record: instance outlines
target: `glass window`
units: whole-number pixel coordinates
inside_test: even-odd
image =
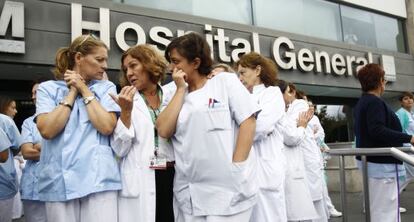
[[[353,133],[353,125],[352,108],[347,105],[318,105],[315,110],[315,115],[317,115],[324,130],[325,134],[325,143],[344,142],[353,141],[354,136]]]
[[[315,0],[311,1],[307,0],[253,0],[254,16],[256,25],[277,30],[295,33],[310,36],[337,41],[342,41],[339,5],[335,3],[328,2],[320,0]]]
[[[402,27],[402,22],[394,18],[389,17],[366,11],[345,6],[341,6],[341,12],[343,25],[344,41],[350,44],[356,44],[396,51],[405,52],[405,45]]]
[[[251,17],[251,7],[250,0],[211,0],[207,1],[203,0],[115,0],[113,1],[144,7],[163,10],[177,12],[187,14],[212,18],[220,20],[233,22],[245,24],[252,24]]]

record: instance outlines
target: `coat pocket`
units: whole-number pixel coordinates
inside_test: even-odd
[[[121,180],[120,176],[119,167],[116,161],[115,155],[113,153],[111,147],[104,145],[99,145],[93,148],[96,153],[94,157],[95,161],[95,165],[92,169],[96,169],[96,173],[95,186],[100,187],[111,185],[120,184]]]
[[[282,165],[283,164],[278,165],[275,161],[276,160],[268,160],[260,158],[258,172],[257,171],[259,185],[260,189],[272,191],[280,191],[281,188],[283,188],[283,184],[285,179],[285,170]]]
[[[129,170],[127,171],[121,172],[122,184],[122,189],[120,193],[120,196],[125,197],[135,198],[139,197],[141,187],[140,182],[141,184],[140,178],[144,178],[142,176],[140,177],[140,171],[142,170]]]
[[[226,108],[210,108],[205,112],[206,118],[206,123],[207,131],[224,130],[230,130],[231,128],[231,120],[230,111]]]
[[[254,169],[250,163],[250,158],[242,162],[234,162],[231,164],[232,178],[234,182],[236,192],[232,200],[232,205],[236,205],[239,203],[252,198],[256,196],[258,189],[257,183],[254,180],[256,177]]]
[[[58,187],[60,187],[63,183],[63,179],[60,172],[62,168],[58,166],[57,161],[51,161],[47,163],[40,163],[37,171],[39,176],[38,185],[39,193],[53,193],[58,192]]]

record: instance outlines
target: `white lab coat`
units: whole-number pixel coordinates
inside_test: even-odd
[[[253,94],[256,99],[261,110],[257,117],[256,124],[256,132],[253,146],[258,158],[257,180],[259,188],[258,198],[258,202],[254,208],[252,213],[251,222],[266,222],[287,221],[284,182],[285,184],[285,170],[286,160],[282,152],[283,144],[283,136],[280,129],[276,128],[277,124],[285,114],[285,105],[281,91],[278,87],[266,87],[262,84],[253,87]]]
[[[317,144],[320,145],[323,143],[324,143],[325,133],[323,128],[318,117],[315,114],[310,121],[309,120],[308,127],[312,130],[314,138]]]
[[[308,185],[312,196],[313,201],[321,200],[323,196],[323,163],[321,157],[321,152],[319,146],[315,143],[313,131],[309,126],[305,130],[305,136],[300,145],[304,158],[305,169],[308,181]],[[291,112],[298,116],[300,113],[308,111],[309,107],[305,100],[299,99],[295,99],[289,107],[288,112]]]
[[[282,150],[285,156],[287,164],[286,165],[285,194],[286,201],[287,217],[289,221],[296,221],[316,219],[318,216],[313,204],[312,196],[308,185],[308,181],[305,168],[302,144],[305,140],[306,136],[306,129],[302,127],[297,127],[297,119],[301,110],[294,106],[296,104],[291,104],[285,115],[278,124],[278,128],[283,132],[284,143],[285,145]]]
[[[193,216],[221,216],[238,214],[252,208],[256,203],[257,192],[256,175],[256,153],[251,151],[246,161],[234,163],[232,159],[236,143],[239,125],[259,110],[256,103],[251,95],[234,74],[228,73],[221,73],[208,80],[202,88],[186,94],[183,105],[178,116],[175,134],[172,138],[176,162],[174,184],[174,197],[180,211]]]
[[[111,139],[111,145],[113,150],[120,159],[120,168],[122,183],[122,189],[119,193],[118,204],[118,214],[119,222],[148,221],[148,222],[155,221],[156,196],[155,179],[155,171],[149,168],[150,159],[154,153],[154,125],[144,99],[140,95],[138,91],[134,96],[134,101],[131,119],[131,125],[128,130],[119,118],[117,124]],[[165,139],[159,137],[159,153],[167,157],[167,161],[174,161],[172,148]],[[164,98],[168,98],[168,95],[164,95]]]

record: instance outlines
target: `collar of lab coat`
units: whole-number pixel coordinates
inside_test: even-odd
[[[139,110],[146,115],[146,117],[150,119],[151,121],[151,116],[148,109],[147,104],[146,105],[145,101],[142,96],[141,96],[139,91],[136,91],[135,95],[134,96],[134,106]],[[162,87],[158,85],[158,86],[162,91]],[[162,101],[161,102],[162,104]]]
[[[257,94],[263,91],[266,87],[265,88],[264,84],[261,84],[254,86],[252,92],[254,93],[252,94]]]

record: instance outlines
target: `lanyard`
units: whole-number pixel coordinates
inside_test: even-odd
[[[162,100],[163,95],[162,91],[158,85],[157,87],[157,95],[159,99],[160,103],[158,107],[156,108],[152,108],[149,104],[149,103],[143,93],[140,92],[141,97],[143,98],[146,104],[152,120],[154,127],[154,145],[155,143],[154,151],[154,155],[157,156],[158,156],[159,144],[159,139],[157,130],[155,126],[156,121],[158,116],[160,112],[160,108]]]

